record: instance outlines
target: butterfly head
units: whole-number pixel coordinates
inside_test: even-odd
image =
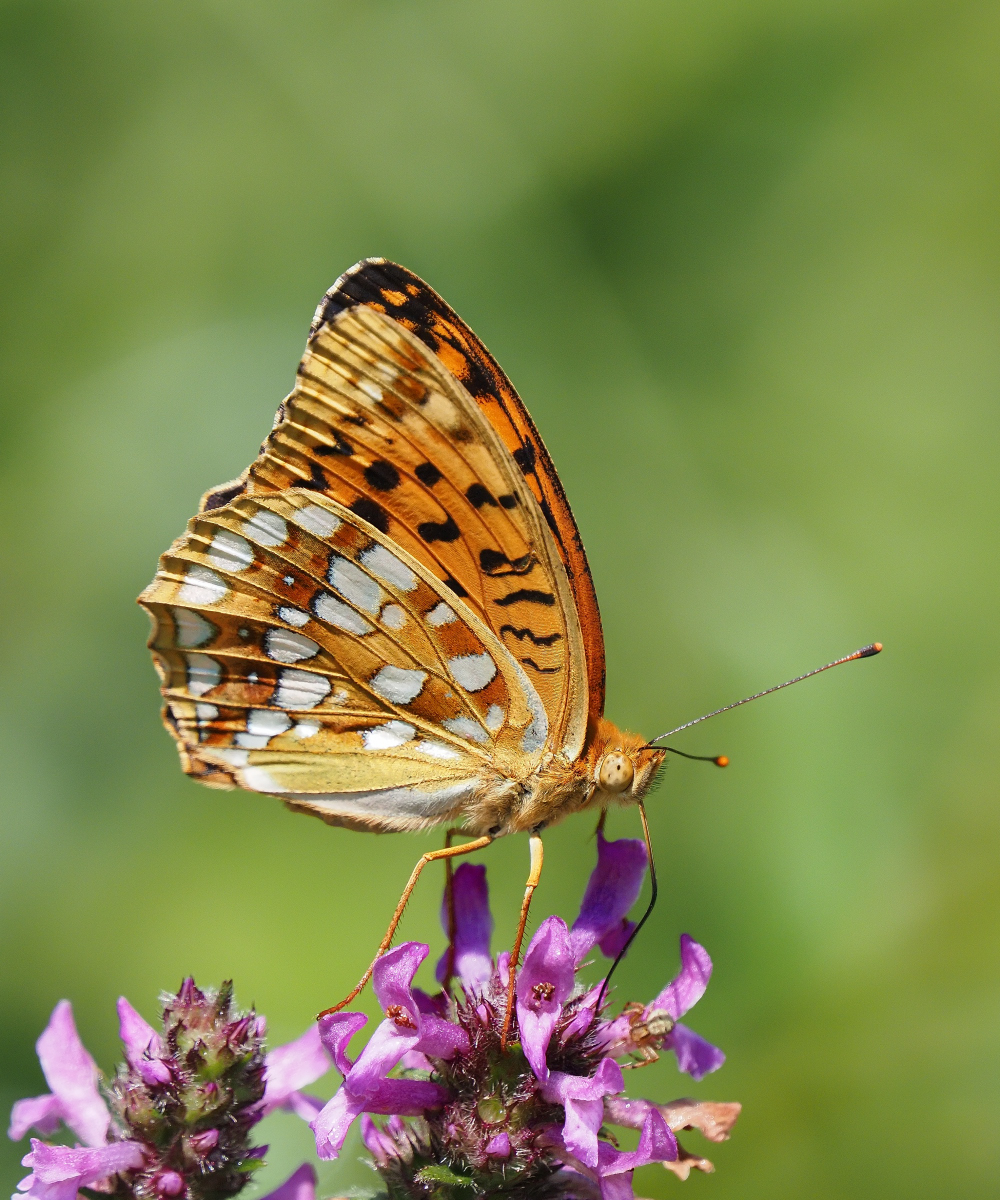
[[[616,729],[610,722],[603,721],[599,736],[594,742],[593,770],[592,779],[598,791],[606,796],[625,802],[641,800],[648,790],[665,758],[665,753],[658,748],[648,746],[642,737]]]

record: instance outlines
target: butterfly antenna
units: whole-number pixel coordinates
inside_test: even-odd
[[[655,743],[662,739],[673,735],[720,714],[802,681],[813,676],[848,662],[877,655],[883,648],[881,643],[874,642],[848,655],[780,684],[769,688],[723,707],[679,726],[650,740],[647,744],[647,748],[672,749],[668,747],[655,747]],[[729,762],[724,755],[710,760],[722,766]],[[683,753],[674,749],[673,753]],[[687,758],[697,756],[683,755]]]

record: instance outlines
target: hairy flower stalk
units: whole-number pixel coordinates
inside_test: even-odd
[[[595,946],[614,957],[633,928],[626,915],[639,894],[647,865],[644,843],[630,839],[608,842],[599,834],[597,862],[572,929],[554,915],[543,921],[528,947],[516,986],[515,1040],[501,1050],[509,967],[508,956],[490,957],[491,924],[484,867],[464,864],[453,879],[454,938],[436,971],[443,990],[432,997],[411,984],[429,948],[413,941],[388,952],[376,965],[372,983],[385,1016],[355,1061],[347,1057],[348,1044],[368,1019],[361,1013],[340,1012],[320,1021],[321,1040],[344,1077],[343,1085],[312,1123],[320,1158],[337,1158],[353,1120],[361,1117],[363,1137],[390,1200],[430,1196],[443,1200],[494,1195],[535,1200],[554,1198],[631,1200],[632,1174],[637,1167],[659,1162],[685,1179],[692,1168],[711,1172],[713,1164],[680,1148],[675,1131],[695,1127],[712,1141],[725,1140],[741,1109],[738,1104],[680,1100],[665,1104],[625,1097],[623,1067],[638,1065],[672,1050],[680,1068],[697,1080],[722,1065],[724,1054],[679,1021],[706,991],[712,963],[704,949],[685,934],[681,939],[681,972],[648,1004],[631,1004],[613,1018],[599,1002],[601,985],[586,989],[575,976]],[[639,1130],[638,1147],[623,1152],[608,1126]]]
[[[163,1033],[155,1031],[123,997],[117,1007],[125,1059],[102,1093],[100,1072],[78,1036],[69,1001],[60,1001],[36,1046],[51,1093],[15,1103],[8,1135],[17,1141],[33,1127],[46,1136],[65,1126],[84,1145],[53,1145],[34,1138],[24,1163],[32,1172],[17,1187],[32,1200],[76,1200],[78,1194],[189,1200],[222,1200],[239,1192],[263,1163],[264,1148],[251,1145],[252,1130],[262,1117],[281,1106],[312,1120],[322,1103],[298,1090],[325,1074],[331,1063],[313,1026],[296,1041],[264,1054],[265,1018],[235,1011],[230,983],[215,991],[201,991],[187,978],[177,994],[163,997]],[[275,1200],[312,1200],[313,1168],[305,1166],[272,1195]]]

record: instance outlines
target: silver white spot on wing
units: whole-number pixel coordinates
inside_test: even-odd
[[[339,594],[362,610],[372,614],[378,613],[382,600],[381,587],[354,563],[338,555],[331,555],[328,573],[328,581]]]
[[[247,749],[263,749],[270,739],[285,732],[291,727],[292,723],[286,713],[272,710],[252,709],[247,716],[247,727],[246,732],[237,733],[235,740],[237,745]]]
[[[453,622],[457,619],[455,613],[447,604],[442,601],[427,613],[426,618],[427,623],[434,627],[439,627]]]
[[[380,750],[394,748],[405,744],[413,739],[415,735],[415,730],[413,726],[401,721],[391,721],[385,724],[363,731],[362,738],[365,749],[372,750]]]
[[[219,710],[217,706],[211,703],[201,702],[196,705],[196,715],[199,722],[206,722],[211,721],[217,718],[219,714]]]
[[[391,665],[385,665],[370,679],[370,685],[377,694],[391,703],[407,704],[413,701],[420,693],[428,673],[420,670],[402,668]]]
[[[380,402],[383,398],[383,391],[378,385],[368,380],[360,380],[357,385],[359,389],[370,398],[376,402]]]
[[[301,509],[296,510],[289,515],[293,521],[318,537],[323,538],[328,538],[343,524],[339,517],[316,505],[309,505]]]
[[[220,683],[222,675],[221,665],[214,659],[206,655],[197,653],[186,654],[187,664],[187,691],[194,696],[202,696]]]
[[[404,592],[409,592],[415,589],[418,581],[416,575],[398,558],[378,542],[360,555],[360,560],[367,569],[387,583]]]
[[[290,606],[280,606],[277,611],[279,618],[289,624],[299,627],[306,625],[310,619],[309,614],[303,611]]]
[[[324,676],[306,671],[288,669],[280,672],[277,686],[271,703],[278,707],[293,709],[309,709],[314,707],[327,697],[331,688],[329,680]]]
[[[214,604],[223,599],[229,591],[227,583],[212,570],[200,564],[190,564],[187,568],[184,583],[179,590],[178,598],[181,602],[200,605]]]
[[[212,747],[212,753],[221,758],[226,762],[235,767],[243,767],[247,764],[249,755],[247,749],[219,748]]]
[[[466,691],[473,693],[481,690],[489,684],[497,674],[498,667],[490,655],[485,652],[477,655],[470,654],[453,657],[448,660],[448,666],[454,678]]]
[[[314,601],[314,608],[318,617],[334,627],[359,636],[373,632],[374,627],[352,607],[326,592],[318,594]]]
[[[243,533],[254,542],[265,547],[274,547],[280,545],[287,539],[288,533],[286,522],[280,515],[267,509],[262,508],[242,524]]]
[[[217,628],[198,613],[189,609],[173,607],[170,610],[175,623],[176,637],[176,644],[182,648],[193,648],[203,645],[212,640],[218,632]]]
[[[264,644],[265,653],[273,660],[284,663],[292,663],[312,658],[318,653],[319,647],[317,643],[301,634],[282,629],[271,629],[266,633]]]
[[[486,728],[491,732],[495,732],[500,729],[504,721],[505,716],[504,711],[499,705],[491,705],[488,710],[485,719]]]
[[[243,772],[243,785],[253,790],[276,793],[292,798],[301,795],[311,806],[332,814],[341,814],[351,816],[383,816],[390,820],[409,817],[424,818],[441,817],[455,809],[459,802],[471,795],[476,785],[473,779],[463,780],[447,787],[426,791],[413,787],[403,787],[359,792],[329,793],[296,793],[280,789],[270,773],[260,768],[249,768]]]
[[[242,785],[250,790],[266,793],[273,793],[280,792],[281,788],[269,771],[262,767],[248,766],[243,770],[241,779]]]
[[[248,568],[254,561],[253,551],[248,541],[239,535],[227,529],[217,529],[207,551],[208,560],[217,568],[234,573],[240,572]]]
[[[301,721],[296,724],[292,730],[292,735],[300,739],[305,739],[313,736],[319,732],[321,727],[320,723],[315,721]]]
[[[432,757],[440,759],[456,759],[461,757],[460,753],[453,748],[437,741],[426,739],[417,743],[415,749]]]
[[[295,582],[294,576],[288,575],[283,576],[283,582],[288,586],[292,586]]]
[[[399,630],[406,624],[406,613],[404,609],[398,605],[392,604],[388,604],[383,608],[380,619],[383,625],[393,630]]]
[[[489,742],[489,736],[479,723],[464,715],[445,719],[441,723],[444,728],[462,738],[481,744]]]

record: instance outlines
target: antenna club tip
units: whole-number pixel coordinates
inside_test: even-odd
[[[882,643],[878,642],[874,642],[858,652],[858,657],[869,657],[877,655],[882,651],[883,647]]]
[[[725,755],[719,755],[713,759],[714,763],[720,768],[724,768],[728,766],[730,761],[729,757]]]

